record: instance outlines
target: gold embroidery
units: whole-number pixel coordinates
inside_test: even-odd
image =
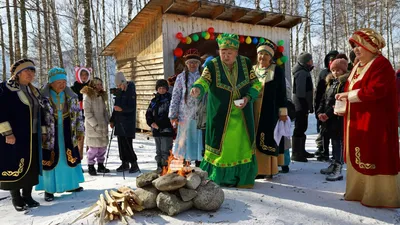
[[[2,176],[12,176],[17,177],[23,172],[24,164],[24,158],[21,158],[20,160],[19,167],[17,171],[4,171],[2,172]]]
[[[360,149],[361,148],[357,147],[355,149],[355,154],[356,158],[355,163],[362,169],[376,169],[376,168],[375,164],[373,164],[365,163],[361,162],[360,155],[361,155],[360,153]]]
[[[265,134],[262,132],[260,135],[260,146],[261,146],[263,150],[267,151],[276,152],[276,149],[272,147],[268,146],[267,147],[264,143],[265,138]]]
[[[203,72],[202,75],[203,78],[210,82],[211,82],[211,73],[210,73],[208,68],[206,67]]]
[[[68,161],[72,163],[73,164],[76,162],[77,158],[76,157],[72,157],[72,151],[69,149],[67,149],[67,153]]]
[[[52,165],[54,162],[55,156],[55,152],[53,151],[55,150],[51,151],[50,161],[42,160],[42,165],[45,166],[52,166]]]

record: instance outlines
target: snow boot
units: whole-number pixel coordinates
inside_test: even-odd
[[[28,207],[28,208],[32,208],[40,206],[40,203],[34,200],[31,195],[32,191],[32,187],[27,187],[29,188],[23,188],[22,191],[22,198],[25,203]]]
[[[301,145],[303,153],[303,156],[306,158],[314,158],[315,156],[314,154],[310,153],[305,150],[306,138],[306,136],[301,139],[302,143]]]
[[[342,172],[342,164],[340,163],[335,162],[335,167],[333,172],[326,177],[326,180],[329,181],[334,181],[343,180],[343,176],[341,170]]]
[[[128,171],[129,169],[129,163],[127,162],[122,162],[121,166],[120,166],[115,170],[118,172]]]
[[[98,167],[97,172],[102,173],[108,173],[111,171],[105,167],[103,163],[98,163]]]
[[[27,207],[21,196],[20,189],[12,189],[14,190],[10,190],[11,197],[12,199],[12,203],[16,211],[23,211],[27,210]]]
[[[54,200],[54,194],[46,192],[45,193],[44,197],[45,201],[50,202]]]
[[[303,155],[304,148],[302,146],[302,138],[292,136],[292,154],[291,159],[292,161],[303,162],[308,162],[307,158]]]
[[[289,166],[281,166],[281,170],[278,172],[283,173],[289,173],[290,169],[289,170]]]
[[[327,168],[323,169],[320,170],[320,173],[326,175],[333,173],[335,169],[335,165],[336,167],[335,163],[332,162]]]
[[[88,165],[88,173],[92,176],[96,176],[97,174],[96,170],[94,166],[95,165]]]
[[[163,170],[162,164],[159,162],[158,161],[157,166],[156,173],[161,174]]]
[[[131,166],[129,170],[129,173],[132,173],[141,172],[139,167],[138,166],[137,162],[133,162],[132,161]]]

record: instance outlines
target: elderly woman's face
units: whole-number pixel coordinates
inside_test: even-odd
[[[260,63],[262,65],[269,65],[271,61],[271,56],[265,51],[261,51],[257,53],[257,57],[258,63]]]
[[[354,46],[353,50],[355,54],[357,59],[363,63],[368,63],[371,59],[375,57],[375,54],[374,54],[360,46],[356,44],[354,44]]]
[[[232,65],[235,61],[238,54],[238,51],[233,49],[220,49],[219,52],[221,59],[224,63],[228,65]]]
[[[25,69],[21,71],[18,76],[19,76],[19,83],[24,85],[28,85],[29,83],[33,82],[33,81],[35,77],[35,70],[33,69]]]
[[[57,80],[50,84],[50,87],[57,93],[59,93],[65,90],[66,86],[66,81],[64,80]]]

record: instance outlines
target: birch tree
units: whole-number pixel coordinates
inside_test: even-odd
[[[14,55],[13,38],[12,23],[11,16],[9,0],[6,0],[6,7],[7,21],[8,27],[9,49],[10,62],[13,63],[14,61]]]
[[[59,64],[58,66],[62,68],[64,68],[63,58],[61,46],[61,41],[59,27],[58,18],[56,13],[56,9],[54,0],[51,0],[50,2],[53,25],[54,31],[56,38],[55,40],[57,49]]]
[[[86,67],[92,67],[92,55],[93,57],[92,48],[92,40],[90,22],[91,18],[90,13],[90,1],[88,0],[83,0],[82,3],[83,3],[84,11],[84,28],[85,48],[85,61]]]
[[[25,0],[20,0],[21,21],[22,42],[22,56],[23,58],[27,58],[28,56],[28,43],[27,36],[26,19],[26,11]]]
[[[21,59],[21,53],[19,37],[19,27],[18,10],[18,5],[17,0],[13,0],[14,14],[14,32],[15,50],[15,61]]]
[[[5,59],[6,55],[4,43],[4,39],[3,24],[2,17],[0,17],[0,36],[2,55],[2,69],[3,67],[2,73],[3,71],[2,80],[5,81],[7,79],[6,74],[6,61]]]

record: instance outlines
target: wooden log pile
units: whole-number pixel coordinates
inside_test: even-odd
[[[100,194],[98,201],[88,209],[72,223],[84,218],[94,213],[99,220],[99,224],[102,225],[110,221],[116,220],[120,220],[124,224],[128,224],[126,217],[132,217],[134,214],[134,212],[142,211],[144,209],[142,200],[135,194],[133,190],[127,187],[122,187],[117,190],[119,191],[109,190],[111,191],[105,190],[104,194]]]

